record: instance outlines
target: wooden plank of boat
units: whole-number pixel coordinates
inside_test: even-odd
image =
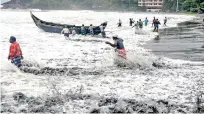
[[[57,33],[61,33],[61,32],[65,25],[66,26],[70,29],[71,32],[71,28],[75,27],[76,29],[77,34],[81,34],[81,26],[70,25],[66,24],[61,24],[49,22],[44,21],[40,19],[34,15],[33,16],[32,12],[30,12],[32,18],[37,27],[41,29],[46,32]],[[101,33],[100,28],[99,26],[94,26],[94,34],[97,35]],[[88,34],[91,32],[88,30],[89,26],[85,26],[86,32]],[[107,24],[107,22],[103,22],[102,25],[104,26],[104,30],[106,28]]]

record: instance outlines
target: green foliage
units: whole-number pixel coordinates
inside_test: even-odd
[[[194,8],[193,12],[194,10],[195,12],[195,7],[196,9],[198,5],[196,4],[196,0],[186,0],[183,4],[183,9],[189,11],[191,11],[192,8]]]
[[[129,11],[133,11],[144,10],[144,8],[138,7],[138,0],[20,0],[27,4],[29,4],[29,6],[33,8],[46,9],[77,9],[97,10],[114,10]]]
[[[203,1],[200,5],[201,8],[204,8],[204,3]]]
[[[197,12],[198,8],[204,8],[204,0],[178,0],[178,7],[179,11],[183,11],[182,10],[190,12]],[[164,0],[163,7],[163,11],[175,12],[177,7],[177,0]]]
[[[190,11],[195,13],[199,11],[197,10],[200,8],[191,8]]]
[[[164,0],[163,7],[163,11],[173,12],[176,11],[176,0]]]

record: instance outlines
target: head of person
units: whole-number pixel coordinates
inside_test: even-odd
[[[84,26],[84,24],[81,25]]]
[[[13,36],[11,36],[9,42],[12,43],[16,41],[16,38]]]
[[[147,20],[147,17],[146,18]]]
[[[141,19],[138,20],[141,21]]]
[[[157,21],[159,20],[157,19],[156,19]]]
[[[114,40],[118,39],[118,35],[114,35],[113,37],[112,35],[113,40]]]
[[[92,24],[89,25],[92,26]]]

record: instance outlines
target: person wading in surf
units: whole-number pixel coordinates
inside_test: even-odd
[[[168,26],[166,25],[167,21],[167,17],[165,17],[164,22],[164,26]]]
[[[132,26],[134,22],[133,18],[130,18],[129,21],[129,25]]]
[[[119,22],[117,23],[118,27],[122,27],[122,22],[119,18]]]
[[[137,21],[132,28],[135,27],[135,34],[139,33],[138,32],[139,26],[139,22]]]
[[[86,29],[84,25],[85,24],[82,24],[81,29],[81,34],[86,36]]]
[[[123,39],[119,38],[118,39],[118,35],[115,35],[112,37],[114,41],[114,44],[113,44],[109,42],[105,42],[105,43],[110,45],[111,46],[115,48],[115,50],[118,54],[118,56],[119,56],[126,59],[126,51],[123,43]]]
[[[157,18],[154,24],[154,28],[153,32],[158,32],[159,27],[160,23],[160,22]]]
[[[103,38],[106,38],[106,34],[104,30],[105,26],[104,27],[102,23],[99,27]]]
[[[75,36],[76,34],[76,29],[75,25],[72,29],[72,36]]]
[[[92,24],[90,24],[89,29],[91,35],[94,36],[94,29],[93,31],[94,28]]]
[[[147,16],[145,20],[144,19],[145,26],[147,26],[149,21],[147,18]]]
[[[142,29],[143,27],[143,23],[140,18],[138,24],[139,24],[139,28]]]
[[[65,37],[65,39],[68,39],[69,37],[70,32],[66,25],[65,25],[62,31],[61,30],[61,35],[63,33]]]
[[[152,21],[152,27],[154,27],[156,20],[155,16]]]
[[[16,42],[16,38],[13,36],[11,36],[9,42],[11,43],[9,51],[8,60],[11,60],[11,63],[18,67],[21,67],[22,66],[21,61],[21,59],[23,59],[22,53],[19,43]]]

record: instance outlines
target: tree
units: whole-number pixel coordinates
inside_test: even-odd
[[[197,8],[197,5],[195,0],[186,0],[183,4],[183,9],[189,11],[192,9],[190,8]]]

